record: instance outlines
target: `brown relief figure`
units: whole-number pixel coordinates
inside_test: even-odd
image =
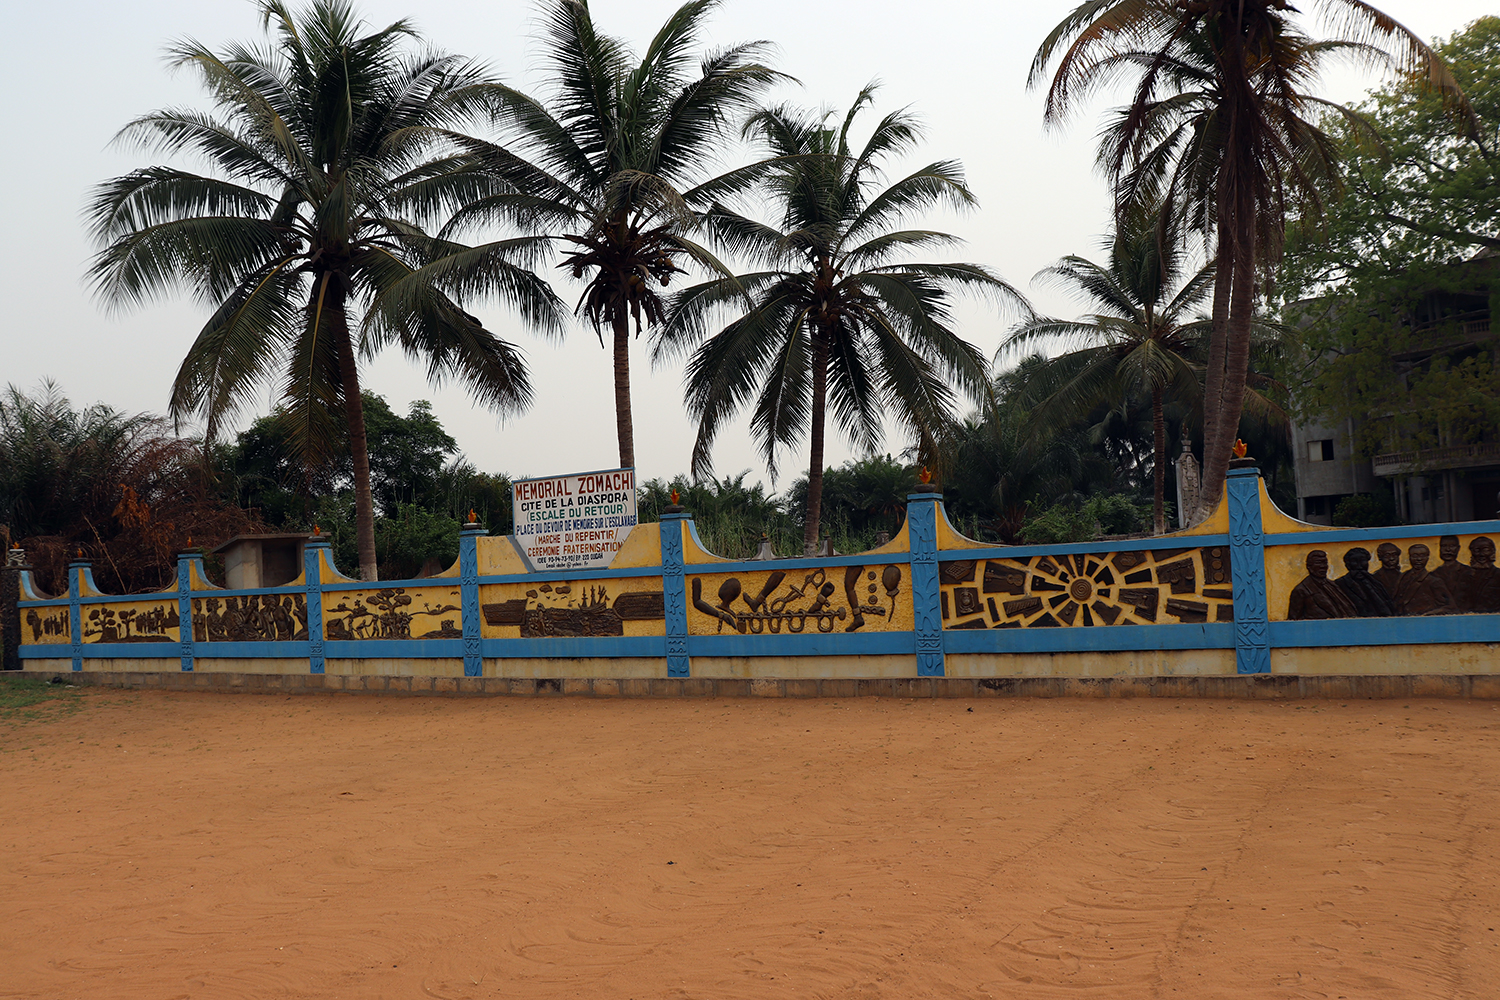
[[[1394,603],[1384,587],[1368,570],[1371,557],[1369,551],[1361,547],[1355,547],[1346,551],[1343,558],[1347,573],[1335,581],[1355,607],[1357,617],[1388,617],[1395,614]]]
[[[1385,589],[1394,604],[1401,574],[1400,565],[1400,548],[1393,543],[1383,542],[1377,547],[1376,554],[1381,564],[1381,568],[1371,574]]]
[[[1454,599],[1455,611],[1459,609],[1459,599],[1464,590],[1469,568],[1458,561],[1460,550],[1460,542],[1458,537],[1454,535],[1440,536],[1438,553],[1441,563],[1429,572],[1441,581]]]
[[[1456,609],[1450,592],[1442,581],[1426,569],[1430,556],[1430,549],[1425,545],[1418,543],[1408,548],[1408,557],[1411,567],[1400,579],[1395,602],[1399,614],[1409,616],[1434,615],[1451,613]]]
[[[1461,603],[1463,611],[1471,613],[1500,613],[1500,570],[1495,567],[1496,547],[1494,540],[1484,536],[1474,538],[1469,544],[1470,562]]]
[[[1293,588],[1289,600],[1287,616],[1289,620],[1317,620],[1356,617],[1355,607],[1341,588],[1327,577],[1329,566],[1327,553],[1322,550],[1312,550],[1306,558],[1307,576]]]

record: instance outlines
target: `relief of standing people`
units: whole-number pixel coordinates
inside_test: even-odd
[[[1424,616],[1455,614],[1500,613],[1500,570],[1495,567],[1496,546],[1492,539],[1480,535],[1469,542],[1469,564],[1458,561],[1463,549],[1459,537],[1450,534],[1439,539],[1439,566],[1430,570],[1431,548],[1423,543],[1413,543],[1406,552],[1409,569],[1401,571],[1401,549],[1391,542],[1381,543],[1375,550],[1381,569],[1370,573],[1371,552],[1362,547],[1351,547],[1342,555],[1346,573],[1335,580],[1328,579],[1329,557],[1324,550],[1312,550],[1306,557],[1307,576],[1292,589],[1288,602],[1288,620],[1308,620],[1361,617]]]

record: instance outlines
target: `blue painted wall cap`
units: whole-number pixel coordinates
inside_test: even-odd
[[[943,494],[934,492],[910,493],[907,498],[908,502],[942,501]]]
[[[1231,478],[1246,477],[1260,477],[1260,471],[1258,467],[1249,467],[1247,468],[1232,468],[1228,470],[1227,477]]]
[[[693,515],[689,512],[683,512],[679,513],[663,513],[659,516],[661,521],[689,521],[693,520]]]
[[[489,533],[489,529],[485,527],[477,525],[470,525],[461,528],[461,536],[472,536],[476,537],[487,536]]]
[[[331,549],[332,545],[331,539],[327,536],[310,537],[305,541],[304,545],[309,548],[326,548]]]

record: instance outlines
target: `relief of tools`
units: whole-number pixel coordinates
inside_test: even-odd
[[[831,632],[836,620],[844,620],[848,612],[843,608],[833,609],[828,600],[837,591],[835,585],[826,581],[826,571],[820,568],[805,577],[802,586],[788,584],[786,593],[767,604],[767,599],[785,579],[786,575],[782,570],[771,573],[758,593],[753,596],[743,592],[742,585],[738,578],[728,578],[719,588],[719,605],[711,605],[702,597],[702,581],[696,577],[692,582],[692,600],[697,609],[719,620],[719,631],[726,623],[743,634],[747,630],[757,635],[768,630],[773,633],[780,633],[784,624],[788,632],[797,633],[804,631],[809,618],[813,618],[820,632]],[[811,599],[811,604],[804,608],[787,608],[792,601]],[[739,598],[751,610],[743,612],[732,609],[731,605]]]
[[[877,603],[876,571],[871,570],[866,573],[864,566],[850,566],[846,571],[844,584],[846,597],[853,614],[852,622],[845,628],[845,632],[854,632],[865,624],[864,616],[868,614],[894,617],[896,604],[895,599],[899,591],[901,572],[899,566],[891,565],[886,567],[881,575],[881,582],[890,601],[889,610]],[[868,603],[862,604],[858,592],[862,573],[868,580],[866,587]]]

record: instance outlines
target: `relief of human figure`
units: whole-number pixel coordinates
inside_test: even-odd
[[[1382,585],[1368,570],[1371,557],[1369,551],[1361,547],[1354,547],[1345,552],[1343,558],[1347,573],[1335,581],[1354,606],[1357,617],[1388,617],[1395,614],[1395,605]]]
[[[1441,581],[1455,600],[1455,606],[1464,590],[1469,568],[1458,561],[1461,546],[1459,538],[1455,535],[1444,535],[1439,538],[1439,550],[1440,564],[1429,572]]]
[[[1449,614],[1456,610],[1452,594],[1442,580],[1426,569],[1430,556],[1430,550],[1426,545],[1419,543],[1408,548],[1408,558],[1411,568],[1401,576],[1395,601],[1399,615],[1413,616]]]
[[[1315,620],[1356,617],[1356,608],[1342,588],[1327,577],[1329,566],[1327,553],[1322,550],[1312,550],[1306,557],[1307,576],[1294,587],[1289,598],[1287,618],[1291,620]]]
[[[1401,554],[1399,547],[1391,542],[1382,542],[1375,551],[1381,565],[1380,569],[1371,574],[1385,589],[1394,604],[1401,574],[1400,566]]]
[[[1472,613],[1500,613],[1500,568],[1495,567],[1496,547],[1494,540],[1484,536],[1474,538],[1469,544],[1470,561],[1461,600],[1462,610]]]

